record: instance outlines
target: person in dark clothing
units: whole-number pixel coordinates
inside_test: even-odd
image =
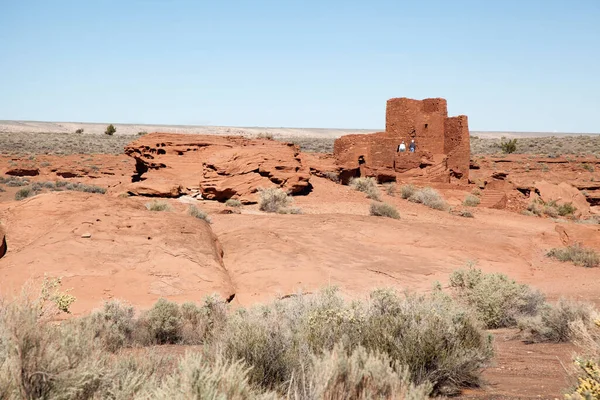
[[[414,139],[412,139],[410,144],[409,147],[409,151],[413,153],[416,151],[416,145]]]

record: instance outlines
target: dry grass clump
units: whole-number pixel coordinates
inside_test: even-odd
[[[474,207],[480,204],[480,198],[474,195],[471,194],[467,195],[462,205],[470,207]]]
[[[198,208],[194,205],[190,205],[188,209],[188,214],[196,218],[201,219],[205,221],[210,224],[211,223],[211,219],[206,212]]]
[[[391,218],[395,219],[399,219],[400,215],[396,208],[392,205],[386,203],[378,202],[372,202],[370,206],[370,216],[379,216]]]
[[[323,173],[323,177],[332,181],[333,182],[338,183],[340,182],[340,178],[338,173],[331,171],[327,171]]]
[[[401,197],[404,199],[409,199],[416,191],[417,190],[415,186],[411,184],[407,184],[409,185],[405,185],[401,186]]]
[[[531,215],[541,216],[545,215],[553,218],[557,218],[558,216],[562,216],[566,217],[573,216],[577,208],[570,202],[566,203],[558,204],[556,200],[552,200],[548,202],[545,202],[539,198],[535,199],[528,205],[527,210]]]
[[[146,208],[150,211],[171,211],[171,207],[168,202],[159,200],[155,200],[153,201],[145,204]]]
[[[519,284],[505,275],[497,273],[491,274],[484,274],[481,269],[471,268],[454,271],[450,277],[450,286],[458,299],[474,310],[479,320],[483,321],[486,327],[491,329],[516,326],[519,318],[537,315],[544,302],[544,297],[539,291],[535,290],[524,284]]]
[[[242,205],[243,205],[241,201],[237,199],[230,198],[225,201],[225,205],[229,207],[242,207]]]
[[[0,176],[0,184],[3,184],[9,187],[19,187],[26,186],[30,184],[29,180],[27,178],[13,177],[9,177],[7,178]]]
[[[446,203],[437,191],[430,187],[426,187],[421,189],[416,190],[408,199],[409,201],[422,204],[433,209],[440,210],[446,210],[448,207],[447,203]]]
[[[377,186],[377,182],[374,178],[370,177],[360,177],[358,178],[353,178],[350,182],[350,186],[357,191],[365,193],[369,199],[380,201],[381,197]]]
[[[396,190],[396,184],[394,183],[388,183],[390,184],[386,184],[385,187],[386,193],[390,196],[395,196]]]
[[[590,268],[600,266],[600,255],[595,250],[583,247],[578,243],[574,244],[561,249],[557,248],[552,249],[547,253],[547,257],[551,257],[563,262],[571,261],[576,265]]]
[[[291,203],[291,199],[288,195],[283,189],[279,188],[269,188],[265,189],[259,189],[260,198],[259,201],[259,209],[262,211],[276,213],[281,209],[287,207]]]

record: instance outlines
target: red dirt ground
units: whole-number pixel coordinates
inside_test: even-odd
[[[0,220],[7,232],[8,253],[0,261],[0,291],[11,292],[29,280],[42,277],[45,272],[62,275],[65,287],[73,287],[76,314],[86,313],[110,298],[120,298],[145,309],[162,296],[176,300],[197,299],[216,290],[224,296],[235,293],[234,304],[249,305],[301,290],[311,291],[328,284],[338,285],[347,296],[359,298],[375,287],[387,286],[426,292],[436,280],[445,284],[450,273],[473,260],[486,272],[500,272],[542,290],[551,301],[562,296],[600,304],[600,268],[587,269],[549,259],[544,255],[550,248],[562,246],[566,239],[600,250],[600,225],[520,215],[529,200],[517,190],[509,191],[507,209],[470,208],[475,218],[464,218],[418,205],[388,194],[381,188],[383,200],[396,206],[401,215],[400,221],[369,216],[370,199],[350,188],[313,175],[310,180],[314,190],[307,196],[294,196],[294,205],[304,210],[302,215],[274,215],[261,212],[256,205],[245,205],[239,213],[216,201],[197,200],[187,196],[168,200],[174,210],[169,213],[151,213],[143,205],[154,199],[124,196],[135,168],[135,161],[125,155],[113,156],[103,155],[39,156],[34,159],[0,156],[0,174],[15,168],[39,168],[39,175],[28,177],[32,181],[53,181],[61,179],[106,187],[108,194],[46,193],[18,202],[13,199],[18,188],[0,185]],[[465,391],[461,398],[515,399],[520,398],[555,399],[571,383],[564,368],[571,369],[570,358],[577,348],[563,344],[525,344],[514,338],[514,330],[495,331],[497,353],[496,362],[483,373],[487,384],[481,389]],[[560,162],[518,156],[502,158],[487,157],[475,159],[480,167],[472,176],[472,181],[483,180],[500,170],[523,187],[543,179],[552,183],[569,182],[593,186],[599,175],[582,168],[583,159]],[[436,185],[449,203],[462,209],[461,201],[475,188],[475,184],[459,186]],[[188,203],[208,212],[213,222],[209,225],[186,215]],[[331,162],[316,155],[302,155],[302,161],[312,167]]]

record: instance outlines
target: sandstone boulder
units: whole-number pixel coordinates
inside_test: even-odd
[[[86,312],[102,305],[103,301],[114,298],[124,300],[139,308],[148,308],[161,297],[180,302],[202,300],[204,296],[216,293],[227,299],[234,293],[233,285],[223,264],[220,244],[207,223],[184,213],[148,211],[143,205],[131,199],[123,199],[101,195],[72,192],[42,194],[20,202],[0,205],[0,216],[10,240],[10,249],[0,261],[0,290],[2,296],[20,291],[23,284],[31,280],[37,282],[47,274],[53,277],[63,277],[63,288],[72,288],[72,293],[77,299],[73,307],[75,313]]]
[[[125,147],[125,153],[136,159],[136,173],[133,177],[133,181],[142,182],[146,188],[182,187],[181,193],[200,190],[204,198],[223,201],[232,198],[237,198],[244,202],[253,202],[257,200],[258,188],[278,186],[292,194],[302,194],[311,191],[309,170],[301,164],[298,146],[265,139],[257,139],[253,140],[240,137],[227,137],[204,135],[185,135],[154,133],[145,136]],[[142,191],[138,194],[148,194]]]
[[[554,184],[544,181],[534,183],[535,191],[544,202],[546,203],[554,201],[558,204],[572,203],[577,208],[576,215],[588,215],[590,212],[590,207],[586,198],[578,189],[566,182],[563,182],[559,184]]]

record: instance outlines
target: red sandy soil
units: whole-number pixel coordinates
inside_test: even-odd
[[[485,272],[499,272],[542,290],[551,301],[562,296],[600,304],[600,268],[584,268],[546,258],[546,251],[573,241],[600,250],[600,226],[519,214],[529,199],[515,189],[508,194],[508,210],[470,208],[475,218],[464,218],[409,202],[381,191],[384,201],[396,206],[402,217],[398,220],[369,216],[370,199],[350,188],[313,175],[310,179],[313,189],[309,195],[294,197],[294,205],[304,210],[302,215],[263,214],[256,205],[243,206],[239,212],[215,201],[197,200],[187,196],[166,200],[174,207],[172,212],[150,212],[143,205],[153,199],[145,197],[120,197],[130,185],[135,162],[127,156],[75,155],[71,156],[38,156],[34,159],[0,156],[0,174],[14,167],[39,168],[39,175],[30,177],[30,181],[53,181],[70,172],[68,181],[92,184],[109,188],[106,195],[69,192],[45,193],[17,202],[13,196],[18,189],[0,185],[0,218],[7,237],[8,252],[0,261],[0,292],[14,292],[29,280],[42,278],[44,274],[64,276],[63,283],[78,298],[72,310],[78,315],[100,306],[103,300],[119,297],[140,308],[147,308],[161,296],[178,301],[197,300],[215,291],[226,297],[235,292],[234,304],[250,305],[302,290],[312,291],[329,284],[339,286],[346,296],[360,298],[373,288],[385,286],[424,292],[437,281],[445,285],[451,272],[474,260]],[[571,356],[576,350],[572,345],[543,344],[527,345],[514,338],[514,330],[494,331],[497,349],[496,363],[483,372],[487,385],[482,389],[464,391],[462,398],[516,399],[521,398],[551,399],[561,397],[561,391],[571,383],[561,363],[569,370]],[[482,179],[501,169],[525,187],[542,178],[550,182],[588,182],[599,175],[580,168],[581,160],[569,163],[546,163],[550,171],[542,172],[539,160],[522,156],[500,159],[489,157],[477,159],[480,166],[472,179]],[[475,188],[474,184],[461,186],[437,185],[449,204],[459,207],[465,196]],[[211,225],[187,215],[188,203],[208,212],[213,221]],[[331,162],[316,155],[303,155],[303,162],[314,164]]]

